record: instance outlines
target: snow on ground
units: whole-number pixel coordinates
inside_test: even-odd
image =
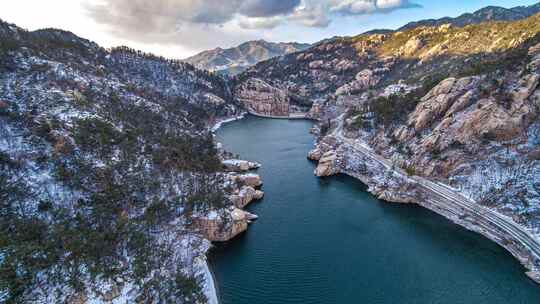
[[[213,276],[209,267],[206,257],[201,257],[197,259],[197,263],[198,267],[202,269],[203,276],[204,280],[203,287],[204,292],[208,300],[208,304],[217,304],[219,303],[217,295],[217,292]]]
[[[225,124],[231,122],[238,120],[243,119],[247,113],[243,112],[241,115],[218,121],[211,129],[212,132],[215,132]]]

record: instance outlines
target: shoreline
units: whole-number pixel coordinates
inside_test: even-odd
[[[217,121],[210,129],[211,132],[214,133],[218,130],[225,124],[239,120],[240,120],[246,117],[247,114],[249,114],[248,112],[244,112],[239,115]]]
[[[202,263],[204,282],[204,293],[208,300],[208,304],[220,304],[219,300],[216,286],[217,282],[208,262],[208,251],[204,257]]]
[[[204,280],[204,292],[208,300],[208,304],[220,304],[219,297],[217,290],[218,283],[216,278],[210,266],[208,259],[208,253],[211,249],[213,245],[211,241],[210,243],[211,245],[209,249],[205,254],[202,262]],[[225,124],[243,119],[250,113],[244,112],[239,115],[223,119],[218,121],[214,124],[210,130],[214,136],[214,141],[218,146],[219,144],[215,139],[215,132],[219,130]]]
[[[368,192],[384,201],[394,203],[403,203],[404,199],[431,211],[470,231],[478,233],[502,247],[521,263],[527,271],[525,274],[536,283],[540,284],[540,241],[525,228],[505,216],[471,201],[449,187],[417,176],[409,176],[397,169],[392,167],[388,160],[370,150],[368,145],[363,142],[358,145],[354,145],[344,138],[340,138],[343,144],[353,149],[357,155],[364,158],[366,164],[371,161],[371,165],[391,176],[394,182],[401,185],[406,185],[413,188],[406,191],[402,189],[388,190],[381,191],[379,181],[372,177],[369,173],[363,174],[349,170],[339,169],[337,174],[341,173],[353,177],[368,186]]]
[[[312,120],[307,116],[308,114],[307,112],[305,113],[291,114],[293,115],[289,114],[289,116],[280,116],[268,115],[260,114],[250,111],[249,110],[248,114],[256,117],[263,118],[273,119],[292,120]]]

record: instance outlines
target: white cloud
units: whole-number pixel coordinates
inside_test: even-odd
[[[266,18],[256,17],[248,17],[240,16],[238,20],[238,24],[241,28],[248,29],[272,29],[278,26],[284,22],[284,18],[282,16],[264,17]]]
[[[178,43],[179,39],[185,40],[187,33],[194,35],[205,31],[207,38],[211,40],[240,35],[243,30],[264,29],[270,29],[289,22],[308,27],[326,27],[330,24],[333,14],[358,15],[385,12],[402,8],[419,7],[408,0],[252,0],[229,0],[225,2],[213,0],[102,0],[98,3],[88,0],[86,7],[90,16],[97,22],[107,27],[114,35],[144,42],[149,41],[158,41],[162,43]],[[193,42],[195,47],[205,45],[205,41],[203,37],[198,36]],[[223,29],[235,23],[238,27],[237,32],[228,32]]]
[[[420,7],[420,5],[414,3],[408,0],[329,0],[330,7],[330,11],[339,13],[347,15],[360,15],[378,13],[382,13],[400,9]]]
[[[324,1],[308,0],[304,0],[301,6],[290,16],[290,21],[297,22],[305,26],[312,27],[327,27],[331,21],[329,15],[328,6]]]
[[[299,6],[293,11],[285,15],[281,15],[269,17],[247,18],[240,16],[239,20],[238,20],[240,27],[248,29],[267,29],[274,28],[285,23],[290,22],[308,27],[327,27],[331,21],[328,13],[328,9],[326,4],[319,1],[314,1],[309,0],[305,1],[302,1],[300,6]]]

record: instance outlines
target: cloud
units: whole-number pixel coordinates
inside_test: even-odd
[[[328,12],[328,7],[326,3],[322,2],[315,1],[309,0],[305,0],[302,4],[290,17],[292,21],[296,22],[308,27],[327,27],[331,22]]]
[[[287,14],[291,13],[294,9],[300,5],[301,0],[281,0],[277,1],[273,0],[245,0],[240,8],[239,13],[247,17],[271,17],[279,15]]]
[[[271,17],[253,17],[249,18],[241,17],[239,18],[238,23],[241,28],[253,30],[258,29],[271,29],[276,27],[282,24],[286,20],[281,16],[275,16]]]
[[[421,5],[412,2],[408,0],[329,0],[330,8],[329,6],[330,12],[340,13],[346,15],[361,15],[379,13],[387,13],[399,9],[416,8],[420,8]]]
[[[204,1],[198,0],[106,0],[99,2],[88,0],[84,5],[87,14],[96,22],[104,27],[111,34],[116,37],[129,40],[138,43],[168,45],[182,45],[188,49],[196,50],[234,43],[238,43],[257,37],[252,33],[247,33],[230,24],[244,0],[227,0],[227,6],[220,1],[208,0]]]
[[[83,0],[86,13],[96,22],[104,27],[111,35],[138,43],[168,45],[181,45],[189,49],[198,50],[220,45],[227,46],[257,37],[260,29],[270,29],[288,23],[298,24],[302,26],[323,28],[329,26],[332,19],[340,15],[346,16],[385,13],[400,9],[421,7],[409,0]]]
[[[331,23],[328,13],[327,6],[323,3],[316,1],[306,0],[301,2],[301,5],[295,8],[291,13],[284,15],[280,15],[269,17],[242,17],[239,19],[239,23],[242,28],[251,29],[271,29],[287,22],[293,22],[308,27],[326,27]]]

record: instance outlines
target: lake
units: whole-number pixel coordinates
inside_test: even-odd
[[[265,198],[248,206],[247,210],[259,216],[246,233],[227,243],[217,244],[210,254],[211,267],[216,278],[221,304],[343,303],[390,304],[448,304],[465,303],[484,304],[540,303],[540,287],[525,276],[523,267],[506,251],[494,243],[447,220],[441,216],[415,205],[402,205],[383,202],[370,195],[362,183],[346,176],[319,179],[313,175],[315,164],[307,160],[306,155],[313,148],[314,138],[309,132],[312,122],[300,120],[276,120],[251,117],[224,125],[217,133],[217,139],[228,151],[239,154],[242,159],[260,162],[263,166],[258,172],[264,180]]]

